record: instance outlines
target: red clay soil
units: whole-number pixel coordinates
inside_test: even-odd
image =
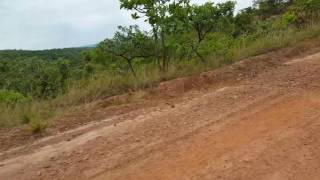
[[[144,101],[112,107],[108,106],[110,99],[94,103],[78,116],[70,114],[65,120],[71,125],[62,126],[63,119],[57,122],[51,136],[35,140],[29,140],[22,146],[16,146],[21,141],[5,142],[1,141],[0,164],[0,179],[9,180],[19,179],[23,180],[34,179],[131,179],[135,180],[164,179],[172,180],[183,179],[241,179],[245,180],[268,179],[299,179],[317,180],[320,176],[320,53],[319,46],[312,44],[294,48],[287,48],[248,59],[227,67],[204,73],[198,76],[183,78],[163,83],[153,90]],[[73,123],[79,118],[80,124]],[[14,140],[9,134],[6,138]]]
[[[40,134],[33,134],[29,131],[27,126],[18,127],[13,129],[0,129],[0,152],[5,151],[23,145],[30,145],[42,138],[55,135],[70,130],[86,125],[91,122],[95,122],[121,115],[123,120],[137,116],[140,113],[137,110],[147,107],[156,107],[160,105],[167,105],[171,106],[172,102],[178,103],[181,99],[181,95],[192,90],[201,90],[211,88],[218,88],[254,77],[259,73],[272,69],[291,59],[306,56],[320,51],[320,43],[319,39],[315,39],[296,44],[294,47],[285,48],[244,60],[240,63],[235,64],[230,66],[226,66],[222,68],[190,77],[182,78],[161,83],[159,86],[146,90],[143,98],[136,102],[132,102],[132,96],[135,96],[135,93],[131,94],[130,93],[99,100],[76,108],[69,108],[69,112],[56,119],[52,120],[45,132]],[[119,121],[109,121],[109,126]],[[125,115],[130,116],[126,118],[122,117]]]

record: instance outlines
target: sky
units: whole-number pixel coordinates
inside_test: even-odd
[[[95,44],[106,38],[111,38],[119,25],[130,25],[137,24],[144,28],[149,27],[141,20],[132,20],[129,12],[124,10],[120,10],[119,0],[0,0],[0,49],[25,49],[29,50],[57,48],[74,47],[78,47]],[[237,0],[237,10],[242,9],[251,5],[252,0]],[[206,2],[209,0],[193,0],[194,3],[201,3]],[[227,1],[225,0],[212,0],[216,3]]]

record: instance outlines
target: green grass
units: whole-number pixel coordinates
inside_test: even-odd
[[[39,132],[45,129],[49,119],[54,116],[55,112],[51,103],[53,102],[45,101],[47,102],[41,101],[33,101],[31,102],[14,106],[2,105],[0,105],[0,127],[5,128],[11,128],[20,125],[26,125],[28,130],[29,130],[33,133]]]
[[[71,108],[91,102],[98,99],[124,93],[130,91],[137,91],[142,93],[137,93],[136,97],[132,97],[132,101],[138,100],[144,97],[143,89],[150,87],[157,84],[162,81],[195,74],[205,71],[212,70],[218,67],[252,56],[260,54],[280,48],[290,46],[294,46],[298,43],[305,40],[320,37],[320,25],[313,25],[302,30],[290,29],[284,31],[280,31],[263,36],[254,38],[250,37],[245,37],[237,40],[229,50],[227,55],[222,56],[213,54],[207,56],[207,63],[200,63],[196,58],[189,61],[181,61],[170,64],[169,69],[165,72],[159,71],[156,66],[150,65],[147,67],[136,67],[137,75],[137,79],[129,74],[124,75],[116,74],[112,74],[109,72],[103,72],[93,76],[88,79],[75,82],[70,85],[69,92],[52,100],[40,101],[35,100],[26,104],[12,106],[4,105],[0,105],[0,128],[10,128],[24,124],[28,127],[32,133],[37,133],[43,131],[48,125],[54,116],[63,114]]]
[[[233,49],[232,48],[233,54],[232,60],[239,60],[248,57],[256,55],[261,54],[277,49],[290,46],[293,46],[302,41],[310,39],[317,38],[320,36],[320,25],[312,25],[302,30],[290,29],[283,31],[275,32],[262,37],[258,38],[251,42],[247,42],[239,43],[239,45]]]

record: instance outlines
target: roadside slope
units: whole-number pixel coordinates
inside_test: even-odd
[[[125,114],[121,114],[101,122],[91,124],[47,139],[30,146],[2,152],[0,156],[0,179],[156,179],[316,179],[320,174],[320,53],[294,59],[279,57],[275,53],[268,62],[270,67],[265,69],[257,63],[247,67],[245,62],[240,62],[230,68],[230,73],[224,73],[223,81],[215,82],[209,79],[212,85],[202,86],[190,80],[189,85],[186,80],[174,81],[175,83],[184,81],[184,90],[191,86],[196,86],[200,87],[163,102],[153,106],[141,108]],[[170,81],[159,89],[170,94]],[[222,73],[217,70],[212,74],[208,73],[203,75],[214,76]],[[232,73],[238,73],[235,79]]]

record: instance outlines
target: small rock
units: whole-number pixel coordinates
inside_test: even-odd
[[[42,174],[43,173],[39,172],[38,171],[37,176],[41,176]]]
[[[51,165],[47,164],[42,167],[46,169],[47,169],[51,167]]]

